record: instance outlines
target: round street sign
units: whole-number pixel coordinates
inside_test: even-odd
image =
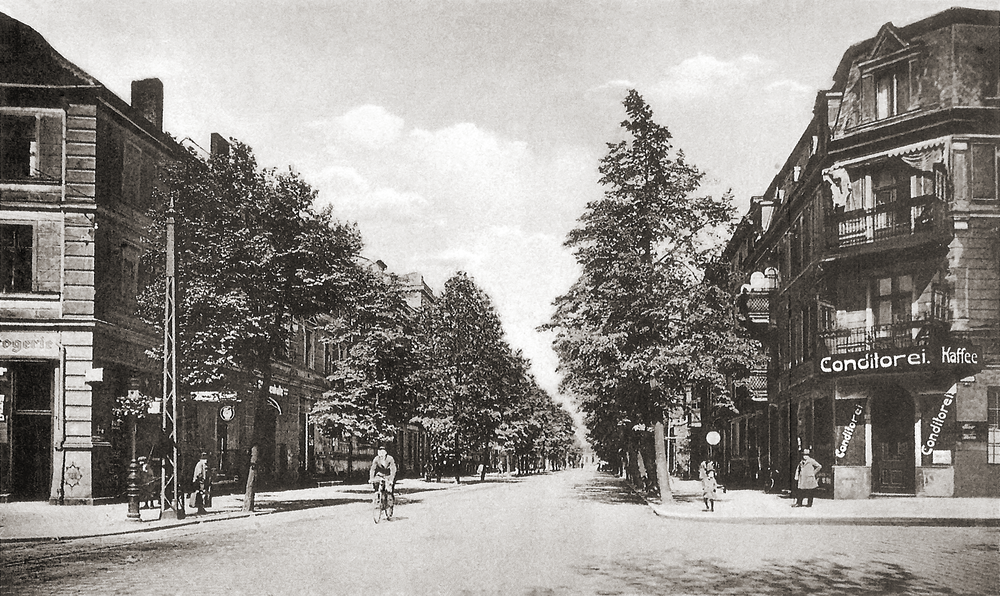
[[[716,431],[711,431],[706,434],[706,442],[710,445],[718,445],[721,439],[720,434]]]
[[[234,407],[230,405],[226,405],[221,407],[219,412],[220,418],[224,421],[228,422],[232,420],[235,416],[235,411]]]

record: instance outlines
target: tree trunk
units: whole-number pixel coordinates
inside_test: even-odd
[[[489,446],[487,442],[483,447],[482,462],[482,470],[480,474],[480,481],[484,481],[485,479],[487,468],[490,464],[490,459]]]
[[[460,484],[461,466],[461,456],[458,436],[456,433],[455,442],[455,451],[453,464],[454,466],[454,473],[456,484]]]
[[[247,512],[254,511],[256,486],[258,478],[258,469],[261,443],[263,439],[262,434],[263,419],[266,414],[267,402],[272,376],[269,366],[265,371],[261,386],[255,397],[254,420],[254,425],[252,436],[251,456],[242,511]]]
[[[660,494],[661,504],[673,499],[672,497],[666,453],[664,424],[663,420],[659,420],[654,425],[654,441],[657,478]]]

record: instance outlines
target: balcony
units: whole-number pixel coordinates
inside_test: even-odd
[[[892,350],[931,345],[939,342],[947,331],[947,322],[934,313],[930,313],[925,318],[899,321],[894,323],[867,327],[857,327],[833,329],[819,333],[819,337],[824,341],[830,355],[881,350]]]
[[[766,402],[768,398],[767,369],[754,369],[748,378],[746,387],[749,392],[752,401],[762,402]]]
[[[835,213],[833,219],[837,227],[837,247],[841,249],[874,243],[890,239],[903,238],[940,229],[943,221],[944,204],[933,194],[885,203],[874,208]]]

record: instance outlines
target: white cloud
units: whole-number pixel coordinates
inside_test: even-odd
[[[559,380],[553,371],[556,361],[548,337],[534,331],[551,316],[551,300],[568,289],[575,271],[572,256],[562,245],[566,232],[590,195],[597,177],[596,159],[586,148],[553,146],[542,156],[520,139],[510,139],[467,121],[433,129],[407,127],[404,120],[377,106],[362,106],[329,121],[335,134],[326,135],[326,151],[316,153],[334,161],[312,166],[313,174],[303,174],[319,188],[321,200],[333,204],[338,217],[357,221],[366,242],[366,256],[384,260],[392,271],[399,273],[419,272],[436,291],[458,270],[467,271],[494,301],[512,346],[524,351],[542,385],[554,392]],[[377,123],[350,129],[364,131],[352,137],[344,133],[346,123]],[[370,141],[361,152],[351,146],[359,136]]]
[[[755,55],[748,54],[730,61],[722,60],[713,56],[699,54],[684,61],[668,70],[666,77],[656,87],[656,92],[663,97],[687,101],[730,93],[753,83],[774,69],[774,63]]]
[[[615,79],[586,90],[585,94],[595,94],[610,91],[617,93],[623,90],[636,88],[636,85],[632,81],[625,79]]]
[[[343,142],[354,143],[364,149],[375,150],[389,146],[398,140],[402,132],[404,124],[403,119],[390,113],[384,107],[372,105],[363,105],[349,111],[334,120],[334,128],[332,132]]]

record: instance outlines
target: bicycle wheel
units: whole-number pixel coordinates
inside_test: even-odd
[[[373,518],[376,525],[380,520],[381,513],[383,508],[381,497],[381,491],[377,491],[374,496],[373,501]]]

